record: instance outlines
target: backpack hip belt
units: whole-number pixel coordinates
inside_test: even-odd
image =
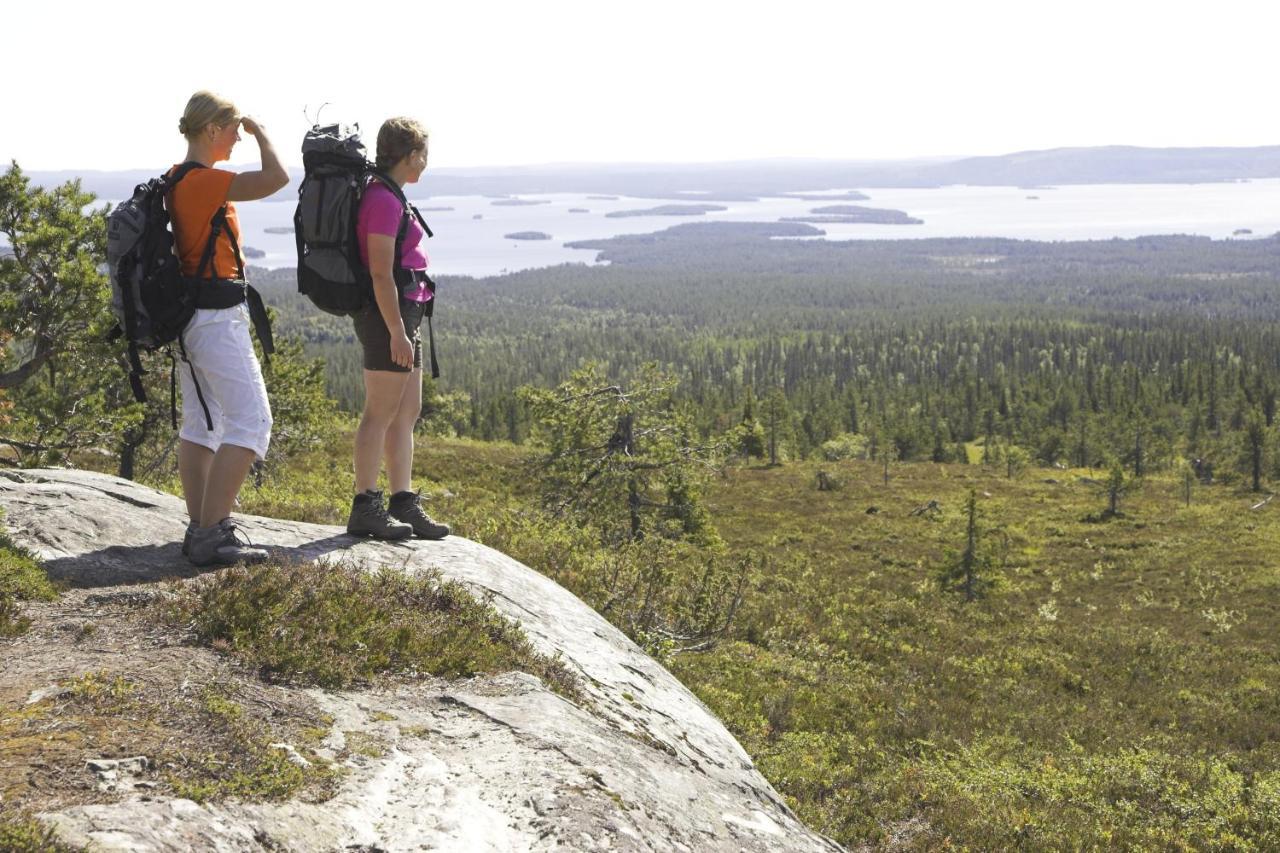
[[[190,284],[196,290],[195,307],[199,309],[221,309],[233,307],[246,301],[247,282],[239,279],[191,279]]]
[[[429,276],[426,270],[397,268],[393,272],[393,279],[402,296],[407,292],[418,290],[420,284],[426,284],[428,290],[434,295],[436,288],[435,282]]]

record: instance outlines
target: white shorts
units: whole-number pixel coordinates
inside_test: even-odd
[[[253,450],[259,460],[264,459],[268,448],[273,420],[261,369],[252,346],[247,305],[243,304],[223,309],[197,309],[181,336],[185,357],[178,366],[182,391],[182,422],[178,437],[216,451],[223,443]],[[214,429],[209,430],[200,400],[202,394]]]

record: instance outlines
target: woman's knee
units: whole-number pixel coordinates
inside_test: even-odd
[[[252,449],[259,459],[265,459],[270,442],[274,420],[270,407],[264,395],[255,405],[247,405],[232,412],[225,413],[225,419],[222,431],[222,443]]]
[[[397,400],[367,394],[361,417],[361,426],[369,425],[386,428],[396,420],[399,410]]]
[[[397,411],[392,422],[392,427],[396,429],[412,431],[415,427],[420,418],[420,406],[403,406]]]

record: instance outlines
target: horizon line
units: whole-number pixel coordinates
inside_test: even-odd
[[[436,173],[465,172],[474,173],[486,170],[511,170],[611,168],[638,169],[672,167],[725,167],[760,164],[786,165],[791,164],[875,165],[935,162],[954,162],[971,159],[994,158],[1040,153],[1116,149],[1151,151],[1214,150],[1254,151],[1272,148],[1280,148],[1280,144],[1239,146],[1223,145],[1189,145],[1155,146],[1110,143],[1108,144],[1063,146],[1006,151],[996,154],[942,154],[907,156],[826,157],[797,155],[784,155],[716,160],[575,160],[526,163],[496,163],[460,166],[440,166],[430,170]],[[113,168],[23,168],[28,172],[73,172],[83,174],[97,173],[148,172],[156,168],[151,165]],[[252,164],[252,159],[237,163],[227,162],[232,166]],[[301,169],[301,165],[292,163],[286,168]],[[13,157],[4,157],[10,164],[18,161]]]

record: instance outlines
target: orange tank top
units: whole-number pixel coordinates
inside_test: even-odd
[[[195,276],[212,230],[211,220],[220,207],[225,203],[227,207],[226,222],[223,233],[218,238],[212,261],[212,273],[215,278],[235,279],[239,274],[236,254],[227,235],[228,231],[236,236],[236,245],[240,245],[240,231],[235,205],[226,199],[235,172],[212,168],[194,168],[180,181],[171,195],[168,206],[183,275]],[[204,275],[209,276],[211,272],[207,268]],[[239,259],[243,264],[243,253]]]

